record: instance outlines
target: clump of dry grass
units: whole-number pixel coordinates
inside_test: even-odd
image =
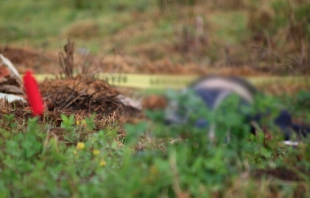
[[[286,69],[294,70],[298,70],[305,74],[308,70],[310,63],[309,53],[310,49],[309,41],[310,35],[307,29],[310,19],[307,14],[310,10],[310,4],[306,1],[293,1],[289,0],[285,1],[281,1],[275,0],[267,3],[263,6],[258,7],[258,6],[252,8],[249,13],[248,27],[252,35],[253,46],[256,50],[257,54],[257,62],[266,63],[273,68],[279,66]]]
[[[72,78],[73,76],[74,60],[73,56],[74,52],[74,43],[69,40],[68,41],[68,42],[64,47],[65,54],[64,55],[61,51],[59,54],[59,60],[60,66],[62,70],[62,72],[67,76],[65,77]]]
[[[111,86],[104,80],[95,79],[93,76],[87,75],[87,71],[84,68],[82,73],[74,75],[73,71],[75,67],[73,59],[74,53],[74,43],[68,40],[68,43],[64,47],[65,54],[61,52],[59,54],[59,60],[60,66],[64,75],[54,80],[46,80],[40,84],[40,87],[42,94],[47,102],[47,106],[51,111],[55,108],[59,109],[82,110],[89,112],[103,113],[107,115],[115,113],[121,114],[125,112],[130,114],[133,113],[139,113],[139,110],[124,104],[119,98],[119,92],[115,88]]]

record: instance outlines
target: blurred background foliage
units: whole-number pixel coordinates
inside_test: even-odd
[[[186,64],[191,63],[204,66],[217,65],[230,65],[234,66],[249,65],[267,70],[271,68],[279,68],[286,71],[292,69],[296,69],[304,73],[310,64],[310,46],[309,42],[310,36],[310,0],[211,0],[104,0],[71,0],[55,1],[43,0],[39,1],[31,0],[2,0],[0,11],[0,45],[30,46],[39,49],[59,50],[67,38],[73,38],[80,47],[86,48],[95,54],[112,54],[118,52],[144,60],[153,61],[168,59],[175,64]]]

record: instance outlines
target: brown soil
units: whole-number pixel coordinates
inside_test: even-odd
[[[162,109],[166,107],[167,105],[167,99],[165,97],[156,95],[151,95],[146,97],[145,97],[142,102],[142,105],[143,109],[154,110],[158,109]]]
[[[215,74],[228,75],[251,76],[266,75],[271,72],[265,72],[246,65],[235,67],[210,67],[198,65],[194,63],[186,64],[182,65],[178,64],[173,64],[168,58],[152,62],[135,58],[124,56],[119,54],[102,57],[93,55],[86,55],[74,54],[74,63],[77,70],[81,71],[83,66],[81,65],[87,65],[88,69],[94,72],[99,72],[129,73],[150,74],[171,74],[198,75]],[[58,54],[55,52],[41,52],[37,50],[29,48],[5,47],[0,47],[0,53],[10,60],[21,74],[29,69],[38,74],[42,73],[47,74],[58,74],[60,70]]]
[[[25,73],[25,71],[29,69],[36,73],[57,73],[58,66],[54,67],[56,66],[58,61],[57,56],[54,55],[49,53],[36,51],[36,50],[28,48],[27,48],[5,47],[0,47],[0,53],[10,60],[19,72],[20,74]]]

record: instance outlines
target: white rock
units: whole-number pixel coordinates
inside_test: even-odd
[[[19,100],[26,103],[26,101],[23,97],[11,94],[1,93],[0,94],[0,100],[2,99],[8,101],[9,103],[17,101],[19,101]]]

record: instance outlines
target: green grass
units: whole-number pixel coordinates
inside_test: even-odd
[[[234,12],[221,13],[221,12],[212,14],[209,19],[212,24],[213,24],[214,28],[214,36],[222,40],[223,43],[232,44],[239,44],[246,39],[247,34],[249,34],[248,30],[247,29],[247,16],[245,12],[241,11],[232,11]]]
[[[39,40],[43,38],[47,40],[52,39],[66,37],[64,34],[65,30],[75,21],[84,20],[96,21],[100,23],[100,37],[102,38],[115,33],[127,25],[122,22],[124,18],[129,18],[128,14],[135,9],[138,9],[144,1],[139,1],[134,4],[128,1],[95,1],[95,6],[96,2],[102,6],[101,9],[96,10],[95,8],[88,9],[87,5],[92,6],[92,3],[86,3],[85,8],[78,9],[74,5],[74,1],[70,1],[56,2],[43,0],[39,2],[28,0],[22,2],[16,1],[4,1],[1,6],[0,15],[1,16],[0,23],[3,33],[0,38],[2,43],[15,44],[27,42],[31,45]],[[125,10],[121,12],[118,12],[116,7],[120,6],[121,3]],[[90,40],[97,41],[99,38],[90,38]]]
[[[0,44],[4,44],[22,46],[27,45],[37,48],[41,48],[43,44],[47,49],[59,50],[68,36],[76,41],[79,47],[84,47],[89,49],[93,53],[100,53],[109,54],[113,53],[115,49],[123,51],[127,54],[135,56],[140,53],[141,47],[148,45],[151,50],[159,51],[160,56],[150,57],[151,60],[164,59],[167,53],[171,53],[170,58],[178,62],[183,59],[180,55],[170,50],[180,41],[178,34],[178,27],[192,25],[190,21],[195,17],[191,12],[192,7],[186,4],[185,9],[180,9],[182,7],[170,7],[168,11],[161,13],[157,0],[140,0],[135,2],[126,0],[106,1],[95,1],[89,2],[81,0],[68,0],[59,2],[43,0],[38,2],[27,0],[20,2],[15,0],[9,1],[7,0],[2,3],[0,10],[0,28],[2,33],[0,36]],[[236,43],[240,40],[240,32],[245,32],[245,21],[244,14],[238,11],[233,11],[229,14],[222,13],[208,14],[207,21],[216,26],[215,30],[212,36],[221,39],[225,42]],[[75,28],[74,24],[81,24],[81,21],[86,21],[97,24],[99,29],[96,33],[87,26],[80,25]],[[67,32],[70,31],[75,32],[82,31],[78,37],[73,36]],[[159,50],[155,50],[157,45],[162,45],[166,47]],[[180,13],[176,14],[174,10],[178,8]],[[231,27],[231,23],[237,24]],[[181,21],[178,20],[182,17]]]
[[[182,196],[201,197],[274,197],[275,195],[283,197],[308,197],[310,193],[309,182],[310,150],[309,137],[302,146],[295,148],[282,146],[276,137],[277,132],[273,130],[274,140],[266,140],[261,132],[258,136],[248,135],[247,128],[240,121],[242,117],[236,111],[235,99],[225,104],[228,111],[224,114],[216,114],[213,120],[217,125],[216,141],[211,141],[206,138],[206,129],[198,129],[193,127],[193,121],[203,115],[207,117],[210,115],[200,102],[191,96],[179,98],[184,105],[194,102],[200,107],[190,119],[187,125],[167,127],[162,124],[163,115],[161,111],[145,112],[152,121],[143,121],[137,124],[127,124],[123,127],[128,135],[124,136],[118,133],[121,126],[112,123],[104,127],[98,127],[98,122],[94,116],[86,117],[61,115],[61,125],[57,125],[57,119],[45,115],[44,122],[34,118],[21,120],[13,115],[2,115],[0,134],[0,191],[1,197],[178,197]],[[276,107],[278,102],[273,98],[259,99],[254,109],[264,109],[268,106]],[[287,103],[298,105],[300,100],[308,98],[308,94],[302,93],[298,101],[292,100]],[[226,135],[227,127],[233,130],[230,142],[226,143]],[[100,120],[101,125],[105,120]]]

